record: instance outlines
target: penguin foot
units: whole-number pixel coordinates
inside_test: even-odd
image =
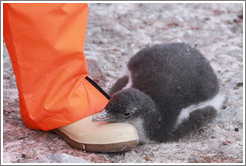
[[[193,128],[195,129],[199,129],[203,126],[209,122],[217,116],[217,111],[214,107],[210,106],[206,107],[201,109],[199,109],[195,111],[190,114],[190,120],[192,124],[193,122]]]
[[[201,129],[203,126],[212,120],[217,116],[217,111],[214,107],[210,106],[208,106],[203,108],[195,110],[191,113],[189,118],[182,122],[173,132],[174,140],[180,139],[183,136],[187,134],[192,131]]]

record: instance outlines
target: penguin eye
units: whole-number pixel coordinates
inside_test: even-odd
[[[130,116],[130,112],[126,112],[123,114],[125,117],[129,117]]]

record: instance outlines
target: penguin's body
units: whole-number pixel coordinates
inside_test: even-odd
[[[131,58],[127,65],[125,73],[113,86],[110,92],[112,97],[105,109],[111,117],[108,121],[128,122],[132,124],[138,129],[140,137],[140,141],[145,143],[156,142],[163,142],[180,138],[187,133],[195,128],[199,128],[211,120],[217,115],[217,111],[223,103],[224,98],[219,92],[219,85],[218,80],[214,72],[207,59],[196,49],[192,48],[188,45],[183,43],[173,43],[157,45],[140,50],[136,55]],[[95,122],[100,115],[94,118]]]

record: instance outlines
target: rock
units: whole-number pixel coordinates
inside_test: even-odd
[[[243,82],[241,82],[237,83],[237,84],[234,88],[234,89],[238,89],[243,86]]]
[[[74,156],[63,153],[64,154],[49,154],[41,155],[36,157],[36,160],[32,161],[35,163],[90,163],[90,162],[86,160],[81,157],[74,157]]]
[[[97,83],[99,83],[106,80],[105,79],[105,78],[101,69],[100,68],[99,64],[98,63],[98,58],[94,56],[86,56],[88,71],[88,76]]]

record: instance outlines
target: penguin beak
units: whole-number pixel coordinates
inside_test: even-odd
[[[94,122],[100,122],[104,121],[109,122],[115,122],[115,121],[112,116],[113,115],[110,115],[104,108],[104,110],[93,117],[92,120]]]

